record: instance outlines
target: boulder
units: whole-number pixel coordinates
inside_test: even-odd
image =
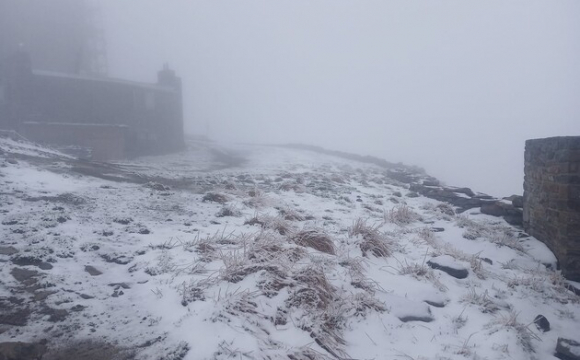
[[[499,202],[493,202],[495,203],[491,203],[483,204],[480,209],[481,213],[485,214],[499,217],[500,216],[506,215],[504,208],[501,206]]]

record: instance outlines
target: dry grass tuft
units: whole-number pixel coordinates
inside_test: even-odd
[[[290,240],[300,246],[313,248],[313,249],[332,255],[336,254],[335,246],[331,238],[327,234],[320,230],[303,230],[298,232],[291,235]]]
[[[294,290],[287,300],[289,307],[317,309],[326,309],[336,298],[336,289],[331,285],[323,271],[316,267],[311,266],[303,269],[293,276],[296,285]]]
[[[390,222],[400,226],[408,225],[420,219],[420,215],[415,212],[408,206],[404,204],[396,206],[392,209],[384,214],[384,218],[385,222]]]
[[[240,210],[233,206],[225,205],[227,206],[222,207],[218,213],[216,213],[216,217],[240,217],[242,214]]]
[[[305,216],[294,210],[289,208],[285,209],[281,209],[280,208],[279,213],[282,218],[287,221],[302,221],[306,220]]]
[[[254,217],[245,221],[243,225],[260,225],[262,229],[266,229],[273,230],[282,235],[286,235],[290,233],[291,229],[291,225],[288,221],[281,217],[265,216],[261,216],[255,215]]]
[[[541,341],[541,338],[532,331],[529,327],[533,322],[529,324],[525,325],[521,323],[517,320],[519,313],[510,310],[507,314],[502,314],[490,325],[497,325],[506,329],[515,331],[519,343],[522,347],[527,353],[534,353],[535,349],[533,344],[533,340]]]
[[[227,195],[219,193],[213,192],[209,192],[203,196],[202,201],[203,202],[215,202],[220,204],[224,204],[228,202],[229,201],[229,197]]]
[[[378,230],[379,226],[369,226],[366,221],[359,218],[348,231],[349,236],[352,237],[360,236],[362,240],[360,244],[360,248],[364,256],[368,256],[369,253],[377,257],[386,257],[390,256],[392,252],[390,246],[393,242]]]

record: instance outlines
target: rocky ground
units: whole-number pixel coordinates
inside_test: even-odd
[[[112,164],[85,162],[16,138],[0,137],[0,359],[473,359],[554,359],[557,345],[560,358],[577,356],[579,301],[572,284],[560,276],[552,252],[518,228],[519,198],[501,201],[465,188],[446,186],[416,168],[375,159],[305,147],[221,146],[210,142],[190,141],[185,152]]]

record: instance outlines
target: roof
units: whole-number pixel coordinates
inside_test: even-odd
[[[83,81],[104,82],[108,83],[112,83],[152,90],[161,91],[172,92],[176,92],[175,88],[155,84],[138,82],[120,79],[104,77],[93,77],[84,75],[64,73],[55,72],[51,71],[39,70],[31,70],[34,75],[72,79]]]

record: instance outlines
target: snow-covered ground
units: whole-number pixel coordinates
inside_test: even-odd
[[[37,342],[45,338],[54,358],[88,339],[123,349],[125,358],[154,359],[552,359],[558,337],[579,337],[580,298],[566,289],[566,282],[555,269],[555,258],[543,244],[497,218],[481,214],[476,208],[457,215],[450,205],[420,196],[410,198],[409,186],[389,178],[385,168],[304,150],[261,146],[224,147],[212,143],[192,142],[186,152],[113,164],[90,164],[28,143],[0,138],[0,341]],[[548,319],[551,329],[543,333],[533,321],[540,314]]]

